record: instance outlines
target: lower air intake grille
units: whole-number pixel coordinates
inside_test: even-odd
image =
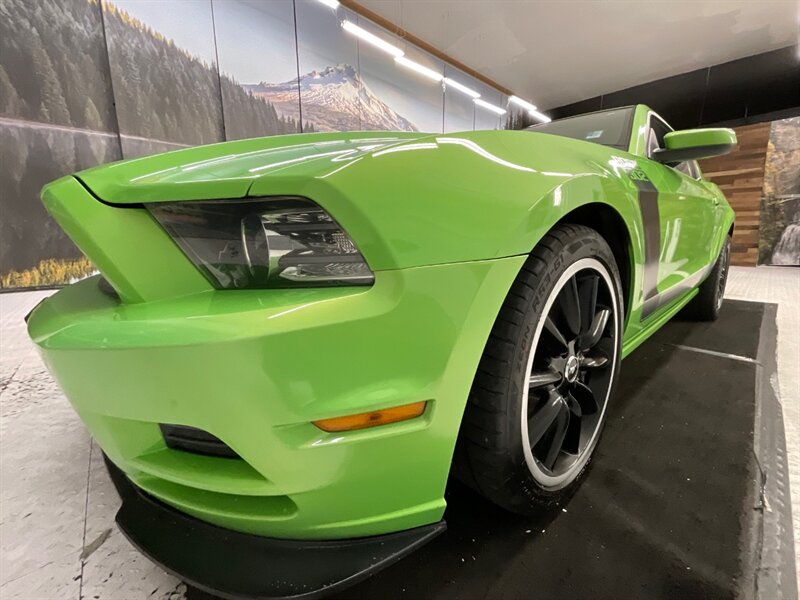
[[[228,458],[240,458],[238,454],[218,438],[203,430],[189,426],[160,424],[160,428],[167,446],[173,449],[204,455]]]

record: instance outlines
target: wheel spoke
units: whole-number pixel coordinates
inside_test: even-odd
[[[579,419],[583,416],[583,411],[581,405],[572,392],[568,392],[565,398],[569,409],[572,414]]]
[[[549,396],[546,403],[529,418],[528,425],[528,435],[530,448],[534,447],[550,428],[558,416],[564,406],[564,400],[557,392],[553,391]]]
[[[559,306],[565,323],[574,335],[578,335],[581,330],[581,310],[577,282],[574,276],[569,279],[560,292],[558,298]]]
[[[565,350],[568,348],[568,344],[567,340],[549,316],[545,318],[544,328],[557,343],[559,345],[562,347],[561,350]]]
[[[595,346],[599,341],[611,315],[611,310],[606,308],[600,310],[596,313],[589,330],[583,335],[581,337],[579,344],[581,350],[587,350]]]
[[[589,354],[584,355],[581,361],[581,366],[589,368],[601,368],[607,366],[608,362],[608,358],[605,353],[597,349],[596,349]]]
[[[600,279],[598,275],[592,274],[582,278],[579,284],[579,289],[580,303],[582,314],[581,322],[583,327],[582,334],[589,328],[595,314],[597,306],[597,298]]]
[[[597,413],[599,406],[593,392],[588,386],[581,382],[575,382],[572,391],[572,395],[580,406],[583,415],[589,415]]]
[[[556,418],[553,432],[553,436],[548,448],[546,455],[543,461],[544,466],[548,469],[552,470],[564,444],[565,437],[570,423],[570,412],[566,406],[562,404]]]
[[[561,381],[561,375],[557,372],[553,370],[547,370],[545,371],[537,371],[530,374],[528,382],[529,388],[531,389],[543,387]]]
[[[569,423],[567,431],[562,448],[562,452],[574,456],[578,456],[580,451],[582,420],[579,416],[577,418],[573,410]],[[573,397],[570,402],[573,403],[578,403]]]

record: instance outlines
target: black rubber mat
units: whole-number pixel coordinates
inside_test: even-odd
[[[670,343],[702,348],[723,353],[756,359],[759,340],[758,332],[761,324],[765,306],[761,303],[727,300],[716,322],[696,322],[686,320],[681,312],[665,327],[656,334],[656,340],[663,343]]]
[[[755,366],[752,362],[701,352],[696,349],[755,358],[764,304],[726,301],[720,319],[711,324],[672,321],[623,362],[621,377],[610,411],[607,426],[588,477],[566,505],[537,518],[521,518],[502,511],[454,481],[448,488],[447,532],[426,547],[364,583],[340,594],[339,598],[590,599],[723,599],[751,595],[742,587],[750,585],[753,566],[747,563],[746,545],[752,523],[752,493],[756,467],[753,457]]]

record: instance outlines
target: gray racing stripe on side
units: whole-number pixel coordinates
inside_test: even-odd
[[[639,170],[642,179],[631,179],[637,189],[638,201],[642,219],[644,238],[643,298],[642,317],[643,319],[650,315],[659,305],[657,288],[660,253],[660,218],[658,202],[658,191],[651,181]]]

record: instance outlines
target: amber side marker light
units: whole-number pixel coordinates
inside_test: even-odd
[[[326,432],[340,432],[363,429],[412,419],[421,416],[425,410],[427,402],[421,401],[410,404],[379,410],[340,417],[313,421],[314,425]]]

